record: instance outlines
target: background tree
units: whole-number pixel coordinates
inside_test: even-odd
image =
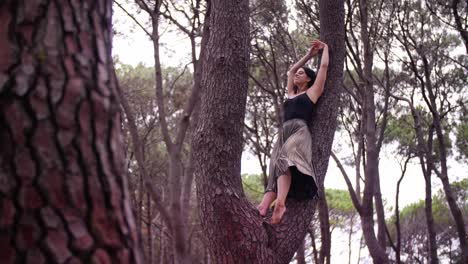
[[[139,0],[135,2],[139,11],[143,11],[148,17],[149,23],[142,23],[121,5],[117,3],[144,31],[153,43],[154,53],[155,106],[157,110],[158,126],[164,146],[167,159],[166,167],[161,169],[166,171],[165,174],[167,182],[165,186],[166,195],[163,199],[159,197],[152,197],[155,203],[164,225],[170,234],[173,253],[176,262],[190,262],[191,258],[189,237],[191,210],[190,203],[193,192],[192,184],[193,180],[193,168],[189,153],[191,132],[190,123],[197,119],[196,108],[199,97],[202,66],[200,62],[204,52],[204,47],[208,37],[208,28],[204,27],[203,21],[209,14],[201,0],[179,2],[175,1],[145,1]],[[163,80],[166,73],[169,77],[172,72],[165,70],[162,66],[160,55],[161,45],[160,41],[161,33],[161,25],[171,25],[188,37],[191,49],[192,83],[181,87],[179,77],[175,78],[174,82]],[[132,143],[139,141],[138,137],[132,136]],[[144,162],[140,162],[139,168],[145,167]],[[188,96],[186,87],[192,87]],[[170,101],[166,100],[167,95],[174,99]],[[171,107],[176,114],[170,115]],[[149,24],[151,29],[146,29],[145,24]],[[146,184],[148,188],[151,184],[149,179]],[[200,45],[199,51],[196,46]]]
[[[430,135],[434,133],[434,144],[437,148],[437,163],[431,168],[441,180],[449,207],[456,224],[462,250],[463,262],[468,258],[468,245],[466,229],[462,213],[456,202],[456,197],[451,189],[447,161],[450,154],[448,142],[444,127],[449,124],[447,115],[454,109],[455,98],[451,95],[459,89],[466,86],[466,78],[460,79],[453,75],[466,75],[466,68],[454,64],[451,73],[447,74],[446,70],[448,66],[446,58],[451,56],[448,52],[456,46],[456,41],[451,40],[450,34],[433,33],[427,26],[430,22],[433,26],[439,26],[441,22],[436,18],[432,17],[419,1],[412,3],[404,1],[400,6],[397,18],[399,37],[397,38],[408,59],[403,59],[404,64],[409,68],[417,81],[424,106],[431,115],[431,130]],[[416,21],[416,26],[410,27],[408,21]],[[431,248],[432,258],[436,258],[433,247]]]
[[[425,5],[431,13],[433,15],[439,20],[446,25],[452,29],[458,31],[465,46],[466,50],[466,54],[468,54],[468,23],[466,22],[468,18],[468,4],[466,1],[456,0],[450,0],[446,1],[440,0],[428,0],[430,1],[425,1]]]
[[[402,209],[399,215],[401,226],[402,255],[410,262],[422,262],[429,257],[430,253],[428,250],[427,238],[428,234],[425,230],[425,200],[411,204]],[[441,189],[432,199],[433,203],[432,205],[434,213],[435,226],[438,249],[438,254],[441,261],[449,261],[449,263],[462,263],[461,248],[454,245],[458,239],[455,223],[449,212],[450,210],[444,196],[446,196]],[[466,201],[468,182],[466,179],[459,182],[454,182],[452,185],[454,191],[461,200],[459,204],[465,217],[468,213]],[[397,229],[393,226],[389,224],[389,232],[391,237],[395,238]],[[395,217],[390,217],[389,222],[395,221]]]

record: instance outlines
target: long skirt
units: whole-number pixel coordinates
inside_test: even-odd
[[[291,175],[291,185],[287,197],[303,200],[304,199],[313,199],[317,194],[316,175],[312,157],[312,139],[310,131],[305,121],[301,119],[293,119],[286,121],[283,125],[283,129],[278,138],[271,156],[269,170],[269,178],[267,187],[265,192],[277,192],[277,183],[278,177],[285,175],[289,168]]]

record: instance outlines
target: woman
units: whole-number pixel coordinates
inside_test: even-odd
[[[288,74],[288,81],[287,85],[288,99],[283,103],[284,111],[284,119],[283,130],[279,137],[271,157],[270,166],[269,181],[263,199],[257,208],[262,216],[265,216],[268,208],[273,201],[277,199],[271,220],[272,224],[279,224],[286,210],[285,203],[287,197],[299,199],[312,199],[317,193],[316,178],[312,161],[312,138],[307,124],[310,122],[311,115],[317,101],[323,92],[329,59],[328,49],[328,45],[318,40],[313,40],[309,51],[300,61],[293,65]],[[321,64],[317,75],[310,69],[303,65],[318,53],[323,48],[321,60]]]

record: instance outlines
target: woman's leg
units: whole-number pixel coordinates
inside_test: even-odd
[[[278,183],[278,190],[277,199],[274,211],[272,216],[271,221],[272,224],[276,224],[280,223],[283,216],[286,210],[285,204],[286,198],[290,188],[291,182],[291,173],[289,169],[288,169],[284,175],[279,176],[277,181]]]
[[[257,207],[258,210],[261,216],[265,216],[267,212],[268,208],[272,202],[276,199],[276,193],[272,191],[268,191],[270,192],[266,192],[263,197],[261,202],[260,203]]]

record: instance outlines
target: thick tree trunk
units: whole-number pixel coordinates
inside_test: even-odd
[[[344,59],[346,51],[345,45],[344,18],[344,1],[339,0],[331,1],[319,0],[320,24],[320,39],[330,46],[330,64],[327,76],[327,83],[325,91],[318,103],[319,107],[317,111],[312,128],[312,133],[314,141],[316,142],[314,151],[319,155],[313,159],[319,161],[317,170],[319,176],[318,181],[323,190],[324,178],[331,152],[331,144],[333,140],[334,132],[328,134],[324,131],[334,131],[337,124],[336,119],[338,112],[339,96],[341,92],[341,84],[337,83],[343,78],[343,71]],[[322,201],[319,205],[323,214],[320,218],[321,239],[322,243],[320,253],[320,261],[323,263],[330,263],[331,234],[328,213],[328,207],[325,200],[325,192],[323,191],[322,196]],[[333,86],[334,90],[330,91]],[[326,105],[329,103],[333,105]]]
[[[193,140],[194,162],[200,218],[210,252],[210,256],[214,263],[288,263],[304,238],[309,224],[315,210],[316,201],[304,201],[288,200],[286,212],[282,224],[271,226],[268,219],[264,220],[246,198],[242,191],[240,172],[240,164],[242,149],[242,134],[248,82],[249,43],[248,8],[248,1],[227,1],[213,0],[210,22],[211,33],[207,49],[211,51],[207,55],[202,76],[203,89],[201,104],[200,117],[196,131],[198,137]],[[343,65],[345,52],[344,41],[344,5],[342,1],[323,1],[321,10],[325,24],[322,39],[329,45],[331,53],[328,80],[324,94],[318,103],[316,121],[312,127],[312,133],[317,143],[314,155],[318,177],[323,179],[326,171],[336,124],[337,109],[343,75]]]
[[[123,140],[121,134],[119,106],[117,100],[111,54],[111,27],[112,1],[101,0],[92,3],[77,1],[5,1],[0,3],[0,150],[0,257],[3,263],[142,263],[142,257],[127,186]]]

